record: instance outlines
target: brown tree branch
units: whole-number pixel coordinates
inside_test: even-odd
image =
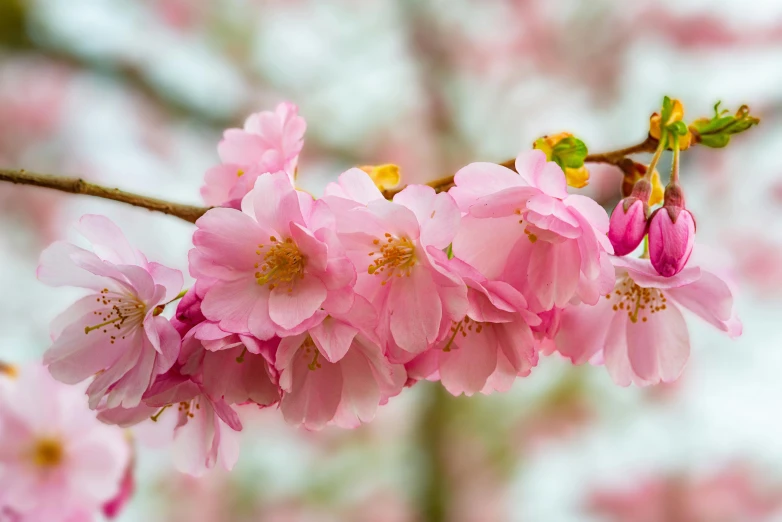
[[[630,155],[641,153],[650,153],[655,151],[658,145],[658,140],[649,135],[644,141],[632,146],[604,153],[590,154],[584,159],[585,163],[604,163],[613,165],[621,168],[622,162]],[[426,183],[438,192],[446,191],[453,186],[454,175],[450,175]],[[383,191],[384,196],[389,200],[397,193],[404,189],[404,186],[399,188],[389,189]],[[498,164],[515,171],[515,157]]]
[[[63,177],[27,172],[23,170],[0,169],[0,181],[10,182],[16,184],[30,185],[48,188],[68,193],[92,196],[121,202],[174,216],[189,222],[193,223],[206,212],[208,208],[175,203],[106,187],[87,182],[80,178]]]
[[[106,187],[87,182],[80,178],[72,178],[33,173],[22,170],[0,169],[0,181],[44,187],[69,193],[87,195],[121,202],[174,216],[189,222],[193,223],[210,208],[175,203]],[[637,145],[614,151],[586,156],[585,162],[611,164],[621,168],[628,155],[646,152],[654,152],[659,141],[650,136]],[[426,183],[439,192],[449,189],[453,184],[454,175],[451,175]],[[384,190],[383,195],[389,200],[402,189],[403,188]],[[508,168],[514,169],[514,159],[499,164]]]

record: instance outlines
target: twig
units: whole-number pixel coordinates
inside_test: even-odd
[[[648,152],[655,152],[658,144],[658,140],[649,135],[643,142],[626,148],[604,153],[590,154],[584,159],[585,163],[604,163],[613,165],[621,168],[623,162],[629,155]],[[446,191],[454,185],[454,176],[451,175],[426,183],[438,192]],[[399,188],[389,189],[383,191],[384,196],[389,200],[397,193],[404,189],[404,186]],[[515,171],[515,157],[498,164]]]
[[[49,188],[69,193],[87,195],[121,202],[174,216],[189,222],[193,223],[210,208],[180,204],[105,187],[87,182],[80,178],[73,178],[33,173],[22,170],[0,169],[0,180],[17,184],[31,185]],[[644,141],[636,145],[615,151],[587,156],[585,162],[611,164],[621,168],[629,155],[645,152],[654,152],[659,142],[649,135]],[[426,183],[439,192],[449,189],[453,184],[454,176],[451,175]],[[382,191],[384,195],[389,200],[404,187]],[[499,164],[514,170],[514,159]]]
[[[97,197],[116,201],[147,209],[153,211],[165,213],[193,223],[206,212],[208,208],[175,203],[106,187],[87,182],[80,178],[63,177],[50,175],[27,172],[23,170],[0,169],[0,180],[16,184],[31,185],[48,188],[74,194],[79,194]]]

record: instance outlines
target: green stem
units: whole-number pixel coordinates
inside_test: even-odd
[[[651,182],[652,176],[655,169],[663,151],[664,147],[665,140],[660,140],[654,155],[648,167],[648,169],[645,175],[646,179]]]
[[[679,141],[680,137],[677,135],[674,142],[673,155],[673,160],[670,181],[671,184],[677,184],[679,179],[679,171],[680,149],[680,145]]]

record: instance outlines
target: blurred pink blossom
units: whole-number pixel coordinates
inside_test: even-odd
[[[31,522],[88,520],[118,493],[130,459],[130,447],[121,429],[101,424],[84,402],[84,386],[68,386],[55,381],[43,367],[29,366],[23,368],[17,379],[0,385],[0,515],[4,512]]]

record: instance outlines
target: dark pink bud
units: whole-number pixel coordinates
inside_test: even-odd
[[[651,184],[645,180],[640,180],[635,186],[631,195],[619,202],[612,213],[609,225],[608,237],[614,248],[615,255],[622,256],[630,253],[638,247],[647,231],[648,206],[647,202],[651,191]]]
[[[650,260],[656,271],[662,276],[670,277],[680,272],[685,266],[692,252],[696,227],[694,218],[690,212],[684,208],[684,200],[682,192],[678,185],[669,185],[666,189],[664,206],[656,211],[651,218],[648,231]]]

